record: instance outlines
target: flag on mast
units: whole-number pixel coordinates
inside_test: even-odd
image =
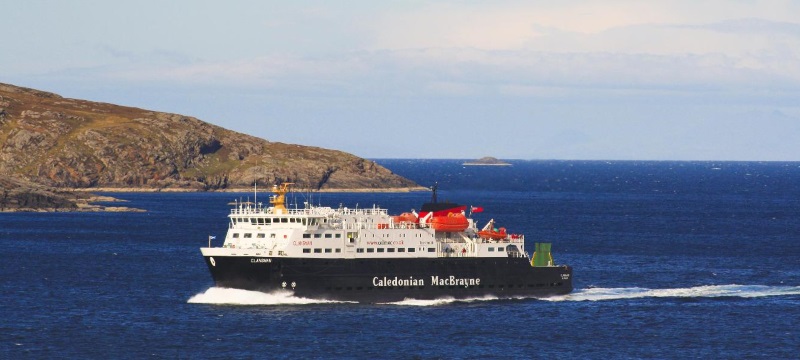
[[[208,238],[208,246],[210,249],[211,245],[211,240],[216,239],[216,236],[213,236],[209,235]]]

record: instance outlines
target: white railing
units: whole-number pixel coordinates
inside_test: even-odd
[[[334,209],[329,207],[316,207],[297,209],[286,208],[286,211],[279,214],[271,212],[274,208],[246,206],[242,206],[231,209],[231,214],[236,215],[273,215],[277,216],[296,215],[349,216],[360,215],[365,216],[388,215],[388,210],[381,208],[349,209],[347,208]]]

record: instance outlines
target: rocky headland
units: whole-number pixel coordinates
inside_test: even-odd
[[[0,177],[9,180],[1,183],[6,191],[13,181],[16,192],[29,185],[38,187],[35,193],[42,191],[59,194],[70,191],[196,191],[250,189],[256,181],[261,187],[291,181],[297,189],[330,191],[340,189],[377,191],[419,189],[418,185],[373,162],[344,152],[314,147],[273,142],[225,129],[188,116],[83,100],[65,98],[52,93],[0,83]],[[53,200],[51,208],[64,208],[70,205]]]
[[[113,212],[144,211],[139,209],[122,206],[115,206],[101,205],[97,203],[117,203],[123,201],[112,197],[96,195],[85,191],[59,190],[45,186],[34,184],[27,181],[9,177],[2,177],[0,181],[0,212],[48,212],[71,211],[104,211]]]

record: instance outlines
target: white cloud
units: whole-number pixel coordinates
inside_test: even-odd
[[[175,18],[170,12],[187,6],[178,0],[161,12],[161,2],[98,6],[56,5],[44,13],[24,2],[11,11],[7,48],[15,51],[0,57],[0,76],[9,80],[22,79],[21,84],[59,92],[52,84],[78,85],[107,101],[188,113],[202,117],[225,119],[223,125],[246,131],[270,129],[262,123],[272,121],[279,127],[287,121],[320,131],[262,135],[271,139],[338,147],[368,156],[391,156],[399,152],[381,149],[396,139],[394,124],[423,124],[426,131],[416,133],[397,146],[419,152],[407,156],[461,156],[457,147],[442,149],[437,137],[443,131],[459,131],[451,137],[467,139],[489,122],[493,130],[502,130],[510,144],[556,141],[556,146],[507,146],[503,153],[517,157],[584,158],[588,156],[623,158],[635,155],[647,158],[725,157],[725,152],[744,159],[746,154],[716,138],[712,131],[686,125],[707,120],[708,128],[722,127],[731,114],[756,110],[766,113],[779,109],[797,118],[800,87],[800,3],[786,0],[631,1],[599,0],[541,2],[500,0],[491,2],[456,1],[434,2],[370,2],[365,4],[285,3],[237,3],[222,7],[210,0]],[[365,141],[340,141],[352,136],[352,130],[374,127],[382,128]],[[689,139],[682,153],[674,154],[673,139]],[[43,19],[35,30],[26,26],[31,15]],[[771,158],[790,158],[791,148],[786,148]],[[782,122],[761,137],[781,133]],[[731,132],[754,128],[737,123]],[[768,146],[757,157],[770,158]],[[738,144],[756,147],[739,137]],[[119,19],[111,14],[136,14]],[[78,92],[64,95],[90,98]]]
[[[800,4],[789,1],[764,0],[731,2],[726,0],[698,1],[613,1],[591,0],[576,2],[556,2],[548,4],[527,1],[466,3],[460,2],[424,4],[416,7],[397,9],[380,14],[367,27],[373,34],[372,48],[397,49],[439,47],[469,47],[483,49],[517,49],[546,35],[541,33],[542,28],[568,34],[589,35],[632,26],[673,24],[687,27],[744,18],[759,18],[771,22],[797,22],[796,14],[800,12]],[[554,49],[538,48],[545,51]]]
[[[786,53],[748,53],[744,55],[730,55],[722,53],[649,54],[592,52],[546,52],[530,50],[498,51],[456,48],[427,49],[348,53],[325,57],[311,57],[280,55],[233,61],[201,62],[163,66],[129,66],[110,70],[101,76],[133,82],[176,82],[188,84],[212,84],[236,85],[277,90],[305,89],[318,93],[340,93],[367,94],[378,90],[386,94],[438,94],[467,96],[481,94],[538,94],[542,88],[569,89],[619,89],[705,91],[711,89],[789,89],[800,90],[800,62],[793,51]]]

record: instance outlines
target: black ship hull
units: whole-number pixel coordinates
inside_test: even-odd
[[[335,259],[268,257],[206,256],[205,260],[210,270],[216,286],[266,292],[285,290],[293,292],[295,296],[307,298],[374,303],[394,302],[409,299],[428,300],[446,298],[465,299],[492,296],[500,298],[527,297],[543,297],[566,294],[572,291],[572,268],[568,266],[544,267],[532,267],[525,257],[497,258],[469,258],[357,259]]]

